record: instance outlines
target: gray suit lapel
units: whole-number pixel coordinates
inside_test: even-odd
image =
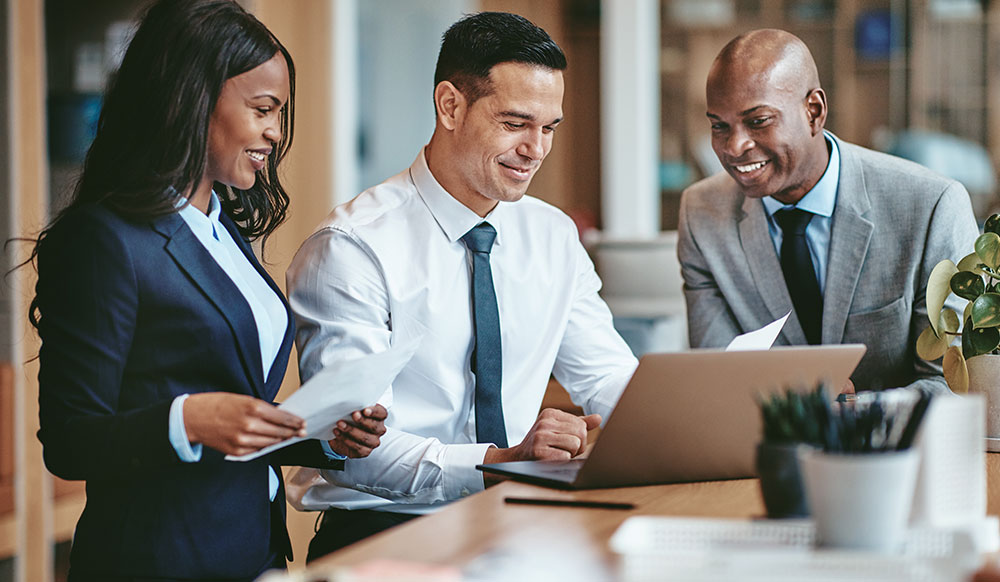
[[[770,321],[786,315],[792,308],[792,304],[769,230],[762,202],[758,199],[745,198],[743,205],[744,214],[738,225],[741,243],[747,263],[759,294],[770,312]],[[781,333],[791,345],[807,343],[804,333],[794,313],[785,324]]]
[[[841,160],[841,166],[836,205],[833,217],[825,288],[822,327],[822,344],[840,344],[844,334],[847,318],[874,229],[874,224],[864,216],[871,210],[860,162],[849,145],[837,139]]]

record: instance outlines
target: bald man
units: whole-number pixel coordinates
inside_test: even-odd
[[[926,282],[933,266],[945,257],[957,261],[971,250],[978,231],[965,187],[913,163],[847,143],[823,129],[829,111],[814,61],[803,41],[781,30],[757,30],[735,38],[719,53],[708,75],[706,94],[713,148],[726,171],[689,186],[681,198],[678,256],[682,267],[691,347],[722,347],[737,335],[758,328],[792,311],[776,343],[785,345],[863,343],[869,349],[851,378],[858,391],[917,385],[933,391],[947,391],[939,365],[921,361],[915,354],[915,339],[928,324],[925,302]]]

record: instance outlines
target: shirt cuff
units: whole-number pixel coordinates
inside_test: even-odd
[[[198,444],[192,445],[187,437],[186,428],[184,424],[183,409],[183,403],[188,398],[189,394],[184,394],[175,398],[170,408],[169,415],[169,430],[168,434],[170,442],[175,451],[182,462],[191,463],[200,461],[202,454],[202,444]]]
[[[333,460],[347,460],[348,457],[339,454],[334,451],[327,440],[320,439],[320,443],[323,450],[328,459]]]
[[[487,451],[492,445],[488,443],[477,443],[475,444],[449,445],[445,447],[441,458],[442,464],[442,477],[445,499],[451,500],[462,498],[485,489],[483,473],[474,467],[478,464],[482,464]]]

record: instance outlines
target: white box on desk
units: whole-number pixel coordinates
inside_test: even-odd
[[[962,530],[968,532],[981,552],[990,552],[1000,550],[1000,538],[996,518],[987,518],[985,430],[985,400],[981,393],[957,396],[945,395],[935,397],[932,401],[915,444],[920,450],[921,462],[915,491],[911,522],[912,526]]]

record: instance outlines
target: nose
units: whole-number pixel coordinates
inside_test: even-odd
[[[281,127],[281,116],[275,115],[272,120],[266,126],[263,133],[264,138],[276,145],[280,141],[282,136]]]
[[[743,128],[738,125],[733,128],[725,139],[723,144],[724,152],[728,157],[735,158],[739,158],[756,145],[753,140]]]
[[[547,151],[547,147],[551,139],[548,134],[547,136],[540,127],[539,129],[524,132],[523,139],[517,149],[517,153],[524,157],[533,160],[539,160],[543,159]]]

